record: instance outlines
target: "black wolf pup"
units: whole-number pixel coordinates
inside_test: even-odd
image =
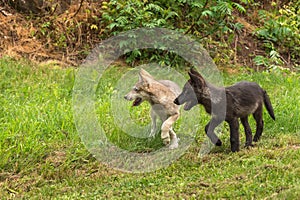
[[[188,72],[190,78],[184,87],[182,92],[174,101],[175,104],[180,105],[185,103],[184,110],[189,110],[194,106],[198,104],[202,104],[207,112],[212,116],[212,118],[205,128],[206,134],[215,145],[220,146],[223,144],[213,131],[224,120],[230,125],[230,135],[231,151],[234,152],[239,151],[239,123],[238,119],[239,117],[245,130],[246,140],[245,147],[252,146],[252,133],[248,121],[248,115],[253,114],[256,124],[256,133],[253,140],[255,143],[259,140],[262,134],[264,122],[262,116],[263,102],[271,118],[275,120],[274,112],[268,95],[257,83],[242,81],[228,87],[217,87],[207,82],[198,72],[192,69]],[[224,105],[226,101],[226,111],[222,112],[219,112]],[[225,95],[220,95],[216,98],[215,94],[219,94],[225,91]]]

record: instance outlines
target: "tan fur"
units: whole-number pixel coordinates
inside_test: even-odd
[[[181,90],[177,84],[171,81],[167,80],[156,80],[145,70],[141,69],[139,73],[139,79],[131,91],[124,97],[126,100],[133,101],[133,106],[138,106],[144,101],[148,101],[151,106],[151,111],[150,115],[152,120],[152,124],[151,128],[150,137],[154,137],[157,130],[156,123],[157,116],[161,119],[163,123],[161,127],[161,137],[165,145],[169,146],[170,150],[178,147],[178,140],[175,132],[173,131],[172,126],[179,117],[179,106],[173,103],[176,97],[180,94]]]

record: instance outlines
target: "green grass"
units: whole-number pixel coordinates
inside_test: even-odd
[[[17,61],[3,57],[0,62],[0,195],[2,199],[129,199],[286,199],[298,199],[300,195],[300,135],[299,96],[300,74],[286,74],[281,72],[265,73],[243,73],[236,75],[225,75],[224,82],[228,85],[240,80],[249,80],[256,81],[266,89],[274,106],[276,118],[275,122],[264,112],[265,129],[261,140],[251,149],[242,149],[237,153],[230,153],[228,126],[223,127],[221,137],[225,146],[218,148],[214,148],[212,152],[202,157],[197,157],[202,143],[206,138],[203,128],[209,119],[200,106],[201,116],[200,122],[195,122],[199,127],[195,141],[186,153],[179,159],[167,167],[148,173],[133,174],[116,171],[100,163],[85,149],[75,128],[72,109],[72,90],[74,82],[75,70],[70,68],[66,69],[50,66],[37,66],[25,61]],[[110,99],[113,94],[116,81],[129,69],[125,67],[116,67],[107,71],[98,87],[96,97],[96,110],[102,125],[106,130],[110,140],[132,151],[141,151],[145,148],[152,150],[162,146],[159,136],[153,140],[137,139],[124,134],[118,128],[114,127]],[[141,126],[149,123],[148,111],[149,107],[145,105],[138,109],[132,109],[128,103],[128,108],[132,117],[137,118]],[[241,127],[241,144],[244,140],[243,131]],[[254,122],[251,118],[251,125],[254,131]]]

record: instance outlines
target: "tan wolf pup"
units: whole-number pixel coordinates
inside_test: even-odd
[[[172,126],[179,117],[179,108],[181,107],[173,103],[176,97],[180,94],[181,90],[179,86],[175,83],[169,80],[155,80],[148,72],[143,69],[141,69],[139,73],[139,78],[138,82],[134,85],[132,89],[124,98],[129,101],[133,101],[132,106],[139,106],[143,101],[147,101],[151,104],[151,109],[150,114],[152,122],[151,128],[150,137],[154,137],[157,130],[156,122],[158,116],[162,121],[161,132],[161,136],[163,143],[171,149],[177,148],[179,139],[177,138],[176,134],[173,129]]]

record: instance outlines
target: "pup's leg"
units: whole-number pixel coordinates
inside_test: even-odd
[[[168,119],[163,122],[161,129],[161,137],[163,141],[163,142],[165,145],[169,145],[171,140],[169,132],[174,122],[178,119],[179,115],[180,114],[177,114],[170,116]]]
[[[151,109],[151,113],[150,114],[152,123],[151,126],[151,131],[149,137],[155,137],[155,135],[157,131],[156,123],[157,119],[157,114],[153,111],[155,110]]]
[[[264,123],[262,117],[262,105],[260,105],[254,113],[253,115],[256,122],[256,133],[254,137],[253,141],[257,142],[260,138],[262,134]]]
[[[206,135],[210,138],[211,142],[217,146],[221,146],[222,144],[221,140],[220,140],[214,132],[214,130],[222,121],[223,120],[219,120],[215,118],[212,118],[209,123],[205,126],[205,129]]]
[[[234,119],[228,122],[230,127],[230,135],[231,151],[234,152],[239,151],[239,125],[238,118],[234,118]]]
[[[178,144],[179,138],[178,140],[177,136],[172,127],[171,127],[169,131],[171,141],[170,144],[169,148],[172,149],[178,148]]]
[[[245,146],[247,147],[252,146],[252,132],[250,126],[248,122],[248,116],[241,118],[241,121],[244,128],[246,139],[246,141]]]

